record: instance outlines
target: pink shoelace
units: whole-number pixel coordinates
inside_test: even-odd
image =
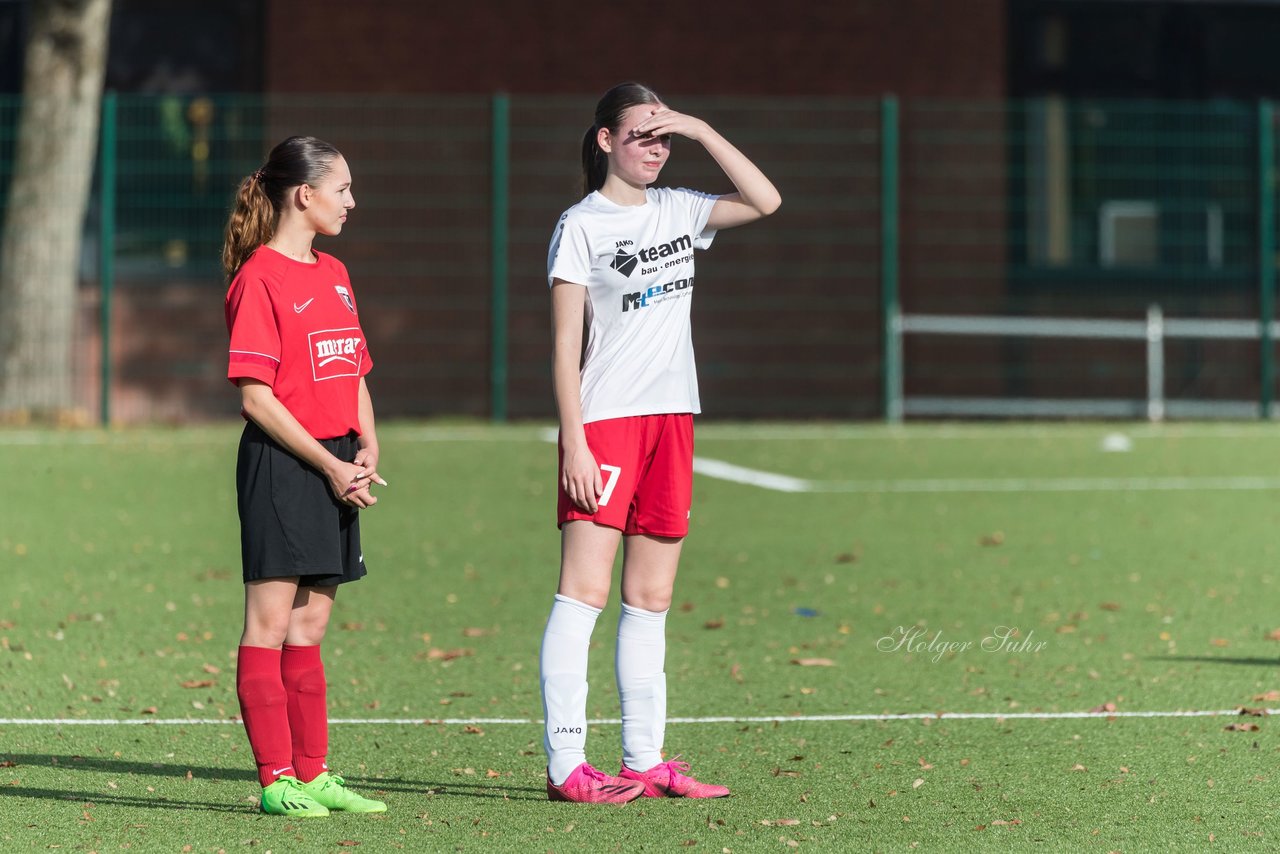
[[[598,782],[602,782],[606,780],[607,776],[602,772],[596,769],[592,766],[584,763],[582,770],[583,776]]]
[[[687,776],[681,772],[686,772],[690,770],[690,765],[686,762],[680,761],[680,755],[659,765],[666,768],[670,779],[670,784],[674,785],[677,781],[677,777]]]

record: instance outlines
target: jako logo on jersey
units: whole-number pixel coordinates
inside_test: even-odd
[[[335,290],[351,313],[356,314],[356,310],[349,290],[345,287],[341,285],[335,285]]]
[[[694,276],[653,286],[644,291],[631,293],[626,293],[622,295],[623,302],[622,311],[627,312],[633,309],[639,309],[647,307],[650,301],[664,295],[692,288],[694,283]]]
[[[323,330],[310,333],[309,337],[314,379],[318,381],[341,377],[359,376],[359,371],[364,352],[363,341],[358,328]]]

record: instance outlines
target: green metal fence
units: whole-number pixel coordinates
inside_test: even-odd
[[[705,410],[721,417],[894,418],[915,415],[1148,415],[1156,369],[1161,411],[1173,415],[1270,415],[1274,398],[1275,176],[1274,114],[1269,104],[1038,101],[981,103],[888,98],[872,100],[801,98],[672,98],[679,108],[704,116],[761,165],[783,191],[783,209],[765,222],[725,234],[701,257],[695,335]],[[383,415],[457,414],[507,419],[551,414],[546,245],[560,212],[577,200],[578,152],[592,97],[288,97],[108,95],[104,100],[101,157],[86,233],[76,362],[82,409],[107,421],[182,421],[235,415],[237,398],[225,379],[224,285],[218,265],[221,232],[234,186],[285,135],[308,132],[338,144],[352,165],[357,206],[342,237],[317,244],[346,261],[356,284],[376,366],[370,381]],[[727,192],[725,178],[695,143],[678,139],[663,182]],[[0,97],[0,205],[11,173],[18,99]],[[1148,341],[1147,317],[1158,317],[1159,351]]]

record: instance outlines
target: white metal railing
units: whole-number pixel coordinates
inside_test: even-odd
[[[1256,401],[1222,400],[1166,400],[1164,395],[1165,375],[1164,340],[1171,339],[1259,340],[1262,328],[1260,320],[1226,319],[1165,318],[1159,305],[1150,305],[1144,320],[916,314],[897,314],[890,322],[891,346],[897,369],[888,372],[887,412],[891,421],[906,415],[968,417],[987,416],[1020,417],[1142,417],[1159,422],[1169,415],[1180,417],[1258,417],[1261,405]],[[902,340],[906,334],[1130,340],[1146,342],[1147,399],[1064,399],[912,397],[905,396]],[[1280,321],[1270,322],[1271,340],[1280,340]]]

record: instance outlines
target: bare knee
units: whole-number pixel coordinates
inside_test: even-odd
[[[286,611],[281,613],[265,612],[254,612],[246,615],[246,621],[240,645],[279,649],[285,641],[290,629],[290,613]]]
[[[303,611],[295,611],[293,618],[288,627],[286,639],[288,643],[298,645],[320,645],[324,638],[329,620],[329,614],[318,615]]]

